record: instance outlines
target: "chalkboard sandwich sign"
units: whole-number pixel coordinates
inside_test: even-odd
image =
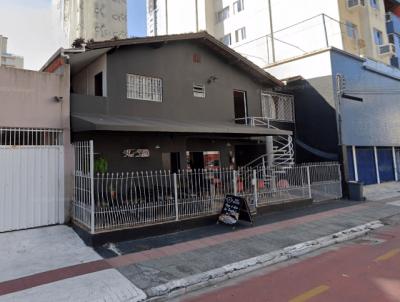
[[[247,200],[241,197],[236,196],[232,195],[227,195],[224,200],[224,204],[219,217],[218,221],[224,223],[228,225],[234,225],[240,220],[246,221],[253,224],[253,220]]]

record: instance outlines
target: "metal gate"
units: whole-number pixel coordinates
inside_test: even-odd
[[[62,130],[40,129],[0,128],[0,232],[10,231],[63,223],[64,219],[64,172]]]

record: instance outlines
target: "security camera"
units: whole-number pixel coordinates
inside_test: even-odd
[[[55,102],[60,103],[63,101],[63,97],[59,96],[55,96],[54,98]]]

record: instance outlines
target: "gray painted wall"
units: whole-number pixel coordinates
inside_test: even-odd
[[[100,99],[94,103],[92,99],[84,103],[74,104],[73,108],[74,112],[104,112],[111,115],[133,115],[137,117],[147,117],[182,120],[207,121],[233,121],[234,115],[233,89],[246,91],[248,98],[248,108],[250,116],[261,116],[261,110],[260,95],[262,88],[266,88],[255,82],[245,73],[228,63],[204,46],[195,42],[174,42],[166,44],[159,48],[144,46],[128,46],[119,48],[109,53],[107,59],[108,98]],[[127,73],[158,77],[163,79],[163,103],[127,99],[126,82]],[[206,85],[206,99],[195,98],[192,91],[194,83]],[[201,56],[201,63],[193,63],[193,53]],[[207,80],[210,76],[214,76],[218,79],[214,83],[207,84]]]

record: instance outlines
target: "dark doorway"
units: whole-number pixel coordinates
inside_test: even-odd
[[[190,158],[189,160],[190,168],[195,170],[200,169],[204,169],[205,165],[204,161],[204,157],[203,152],[190,152]]]
[[[171,172],[174,173],[179,173],[177,172],[181,169],[180,160],[180,153],[178,152],[172,152],[171,155]]]
[[[255,144],[253,145],[239,145],[235,146],[235,153],[236,163],[238,167],[241,167],[246,165],[257,158],[261,156],[266,154],[266,145],[264,144]]]
[[[247,112],[247,98],[246,93],[247,92],[243,91],[234,90],[234,105],[235,117],[236,123],[241,124],[246,124]]]
[[[95,83],[94,87],[95,92],[95,96],[103,96],[103,72],[101,72],[95,75]]]

